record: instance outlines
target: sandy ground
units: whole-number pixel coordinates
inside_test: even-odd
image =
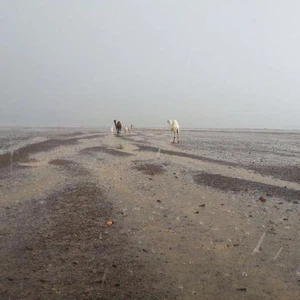
[[[0,299],[229,299],[300,299],[299,211],[300,195],[300,134],[283,132],[184,131],[180,145],[171,144],[172,135],[164,130],[137,130],[129,137],[116,137],[107,132],[78,131],[68,132],[31,134],[22,144],[12,143],[13,148],[3,141],[0,165]],[[15,140],[22,141],[22,135]]]

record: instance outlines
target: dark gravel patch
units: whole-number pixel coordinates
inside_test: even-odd
[[[10,178],[16,178],[16,176],[21,176],[19,177],[26,176],[26,170],[28,170],[34,168],[34,167],[18,165],[14,165],[12,169],[9,167],[5,167],[0,169],[0,181],[3,180]],[[24,173],[25,171],[25,175]],[[1,186],[0,188],[1,190]]]
[[[91,147],[82,149],[80,152],[80,153],[90,155],[94,155],[95,153],[99,153],[99,152],[116,156],[125,157],[132,156],[133,154],[126,152],[122,150],[118,150],[109,148],[105,146],[94,146],[96,147]]]
[[[144,174],[149,175],[156,175],[163,174],[165,171],[165,169],[160,165],[148,163],[144,163],[146,164],[140,164],[136,166],[135,166],[132,168],[143,172]]]
[[[73,161],[64,159],[55,159],[48,162],[50,163],[48,164],[53,165],[65,167],[71,167],[78,164]]]
[[[56,159],[49,161],[50,166],[51,165],[54,165],[66,170],[72,172],[72,175],[75,175],[86,176],[90,174],[89,170],[82,166],[78,163],[70,160],[62,159]]]
[[[3,153],[5,154],[1,154],[0,157],[0,168],[6,167],[10,166],[11,162],[11,154],[9,153]]]
[[[41,142],[30,144],[20,148],[13,152],[13,164],[20,162],[30,162],[29,155],[35,154],[37,153],[50,151],[56,148],[63,146],[69,146],[78,144],[79,140],[93,139],[96,138],[101,137],[106,134],[95,134],[97,135],[92,135],[81,137],[72,138],[64,139],[51,139]],[[0,155],[0,168],[6,167],[10,166],[11,162],[11,153],[9,152]]]
[[[78,139],[77,138],[74,138],[70,139],[63,140],[57,139],[52,139],[41,142],[28,145],[24,146],[13,152],[13,163],[23,162],[27,162],[30,161],[29,156],[29,155],[34,154],[41,152],[46,152],[54,149],[61,146],[65,146],[74,145],[78,143]],[[10,166],[11,160],[11,155],[10,153],[6,153],[1,155],[0,156],[0,168]]]
[[[300,183],[300,166],[294,165],[290,165],[292,166],[251,166],[247,168],[251,169],[257,173],[266,175],[271,176],[275,178],[277,178],[281,180],[285,180],[287,181]]]
[[[82,182],[59,193],[55,193],[43,200],[36,200],[13,207],[9,207],[1,209],[0,232],[0,278],[2,285],[0,291],[0,299],[126,299],[176,299],[173,293],[174,285],[170,286],[170,282],[164,274],[161,264],[156,263],[154,258],[143,252],[132,243],[118,221],[118,216],[100,188],[91,182]],[[115,221],[111,226],[104,225],[108,219]]]
[[[288,201],[295,200],[300,200],[300,191],[276,186],[242,179],[229,177],[217,174],[210,174],[205,172],[194,175],[194,180],[197,184],[204,185],[221,190],[225,191],[242,192],[247,192],[251,193],[254,192],[269,195],[269,197],[274,197],[283,198]]]
[[[70,133],[61,134],[58,136],[66,138],[71,137],[83,135],[86,133],[83,132],[74,132]]]
[[[160,152],[161,154],[165,154],[169,155],[174,156],[189,158],[202,161],[208,162],[225,165],[232,166],[238,166],[238,164],[226,162],[224,161],[213,159],[202,156],[187,153],[178,151],[168,150],[160,149]],[[159,150],[159,149],[160,148],[146,145],[141,145],[137,144],[137,145],[139,148],[138,152],[139,151],[145,151],[157,153]]]
[[[256,172],[260,174],[270,176],[282,180],[300,183],[300,166],[295,165],[283,166],[275,166],[245,165],[238,163],[229,162],[205,157],[203,156],[196,155],[178,151],[160,149],[160,153],[179,157],[183,157],[201,161],[206,162],[229,166],[233,167],[242,168]],[[139,151],[146,151],[156,153],[158,152],[159,148],[157,147],[135,144],[139,147]]]
[[[80,137],[78,137],[77,140],[86,140],[93,139],[105,136],[106,135],[108,134],[93,134],[95,135],[91,135]]]

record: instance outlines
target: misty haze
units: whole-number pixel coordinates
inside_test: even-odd
[[[1,0],[0,5],[1,62],[0,77],[0,299],[40,299],[191,300],[195,299],[218,300],[283,300],[300,299],[299,217],[300,189],[300,55],[300,2],[277,0],[185,0],[41,0],[15,1]]]
[[[297,81],[300,76],[300,39],[298,14],[300,3],[292,1],[105,1],[1,1],[1,24],[0,28],[2,44],[0,49],[1,65],[1,96],[0,125],[42,126],[108,126],[116,115],[128,122],[141,126],[164,127],[166,118],[178,118],[185,128],[300,128],[300,89]]]

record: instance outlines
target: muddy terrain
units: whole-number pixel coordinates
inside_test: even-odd
[[[224,130],[182,131],[180,144],[172,144],[172,135],[166,130],[135,129],[130,137],[116,137],[109,132],[86,129],[44,129],[34,130],[1,130],[0,138],[0,299],[158,299],[210,299],[215,300],[256,299],[300,299],[300,259],[299,255],[300,225],[300,133],[280,131],[228,131]]]

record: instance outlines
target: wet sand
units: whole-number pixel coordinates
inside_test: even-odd
[[[117,137],[105,132],[71,129],[54,132],[39,132],[38,140],[30,133],[30,140],[22,139],[22,133],[17,136],[23,142],[12,153],[5,143],[2,148],[7,150],[0,154],[0,299],[218,299],[300,299],[299,215],[300,193],[300,134],[296,132],[258,131],[183,131],[180,145],[171,143],[171,134],[165,130],[137,130],[129,137]]]

